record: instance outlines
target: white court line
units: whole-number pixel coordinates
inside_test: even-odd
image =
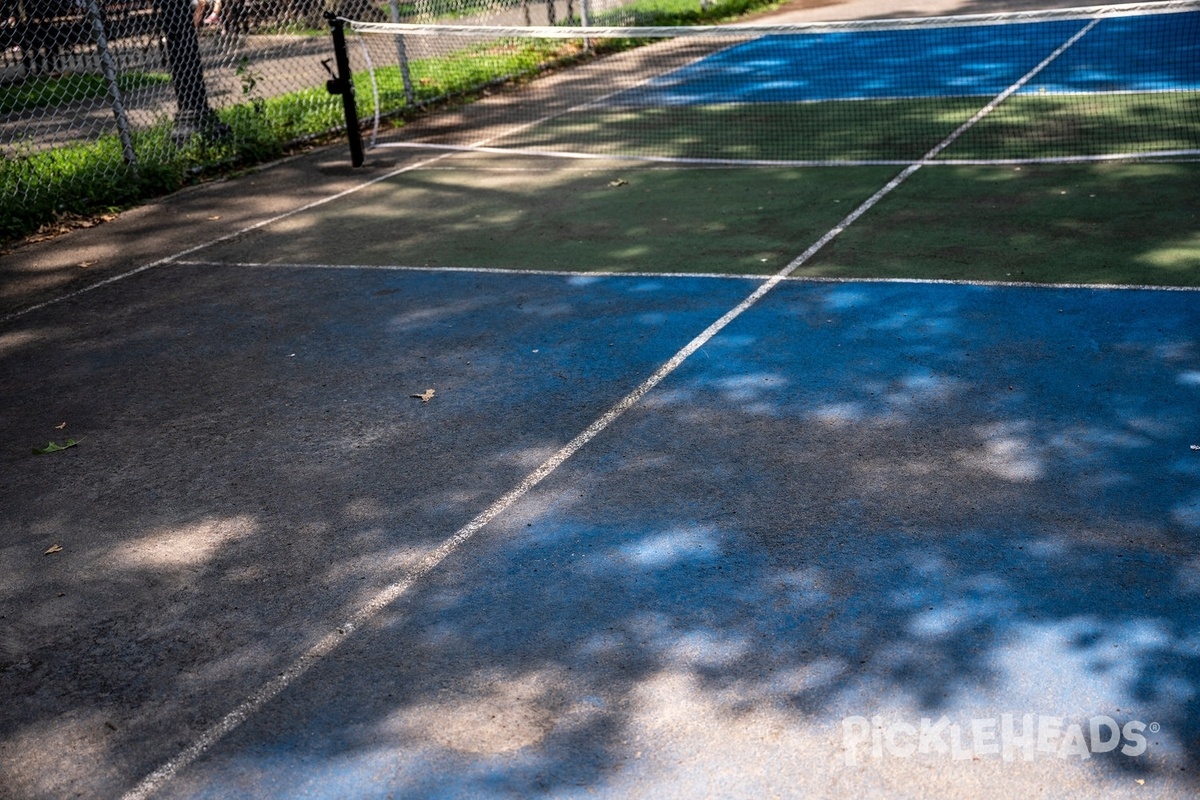
[[[680,278],[697,278],[756,281],[766,280],[770,275],[760,274],[694,273],[690,272],[666,273],[643,271],[618,272],[614,271],[599,271],[589,272],[564,270],[514,269],[495,267],[446,267],[395,265],[367,265],[298,263],[185,261],[179,261],[175,264],[185,266],[225,267],[263,269],[279,268],[284,269],[295,269],[369,271],[382,271],[485,274],[587,278],[591,277]]]
[[[181,260],[173,263],[182,266],[248,268],[255,269],[377,271],[482,274],[576,278],[638,278],[673,279],[680,280],[693,278],[752,282],[769,280],[772,276],[763,274],[746,274],[599,270],[593,271],[549,270],[491,267],[454,267],[436,266],[335,264],[291,262],[226,262]],[[1011,288],[1189,292],[1200,292],[1200,286],[1179,286],[1144,284],[1129,284],[1011,281],[975,279],[899,278],[850,277],[787,275],[783,281],[795,283],[862,284],[903,284],[965,286]]]
[[[610,161],[692,166],[796,168],[898,166],[906,166],[920,163],[926,166],[1000,166],[1084,164],[1123,161],[1144,161],[1199,157],[1199,149],[1185,149],[1091,155],[1055,156],[1002,159],[944,159],[930,160],[928,155],[918,159],[747,159],[658,156],[631,154],[600,154],[575,151],[557,151],[537,149],[471,145],[458,145],[418,142],[383,142],[373,145],[378,148],[493,154],[544,159],[591,161]]]
[[[333,631],[328,633],[280,674],[253,693],[219,721],[207,729],[184,750],[148,775],[124,796],[122,800],[144,800],[183,769],[193,763],[209,748],[221,740],[333,651],[349,636],[406,593],[414,584],[439,565],[493,519],[522,498],[575,453],[608,427],[673,372],[701,347],[765,296],[826,245],[920,168],[920,163],[908,167],[850,213],[840,223],[694,338],[631,392],[622,398],[513,488],[443,542],[403,578],[380,591]],[[1021,85],[1043,68],[1088,30],[1088,26],[1016,84]],[[927,154],[930,159],[947,146],[974,122],[968,122]],[[976,122],[998,103],[998,98],[971,119]]]
[[[347,196],[393,177],[448,158],[454,154],[445,153],[391,171],[332,195],[319,199],[224,235],[164,257],[123,273],[109,277],[98,282],[0,317],[0,325],[141,273],[155,267],[174,262],[182,258],[220,243],[233,239],[274,223]]]
[[[571,160],[608,161],[625,161],[667,164],[692,165],[786,167],[857,166],[901,166],[913,163],[912,159],[878,160],[797,160],[729,159],[673,157],[626,154],[596,154],[571,151],[552,151],[536,149],[470,145],[456,145],[418,142],[382,142],[375,146],[382,148],[484,153],[514,156]],[[561,113],[570,113],[571,109]]]

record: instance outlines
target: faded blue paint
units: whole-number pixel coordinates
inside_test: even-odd
[[[1015,83],[1086,25],[1086,20],[1039,23],[800,35],[771,35],[727,49],[611,98],[609,104],[641,106],[787,102],[965,96],[995,96]],[[1025,93],[1200,91],[1200,12],[1103,20],[1021,90]]]
[[[688,772],[670,771],[675,758],[691,758],[665,727],[658,738],[636,740],[647,690],[663,674],[684,674],[729,720],[761,711],[803,731],[897,706],[960,724],[997,715],[1109,714],[1163,725],[1153,757],[1170,764],[1047,756],[1030,790],[1051,774],[1087,792],[1132,782],[1125,770],[1149,770],[1159,797],[1188,797],[1172,780],[1200,754],[1200,616],[1195,612],[1195,553],[1200,545],[1200,456],[1189,451],[1200,425],[1200,306],[1193,292],[1035,289],[950,285],[785,283],[703,348],[657,389],[372,624],[211,751],[171,788],[182,796],[395,797],[693,797],[706,792],[753,797],[780,789],[766,774],[746,774],[748,750],[711,746]],[[511,700],[547,714],[528,743],[510,750],[486,753],[452,745],[476,732],[455,729],[454,703],[490,704],[498,686],[526,686]],[[897,759],[867,763],[887,781],[931,792],[929,765]],[[785,779],[838,759],[827,752],[791,752],[773,766]],[[573,358],[609,365],[615,356],[604,339],[577,343]],[[704,325],[695,313],[669,317],[662,332],[682,342]],[[561,291],[552,280],[517,278],[547,304]],[[688,292],[728,294],[731,281],[686,279]],[[604,278],[590,287],[619,294],[639,284],[637,278]],[[714,298],[712,319],[728,307]]]

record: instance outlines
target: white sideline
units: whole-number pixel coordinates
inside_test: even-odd
[[[215,245],[238,237],[285,219],[347,196],[406,172],[432,164],[450,157],[452,153],[445,153],[388,172],[342,191],[260,221],[233,232],[185,249],[130,270],[34,305],[23,308],[0,317],[0,325],[84,294],[159,266],[170,263]]]
[[[1157,161],[1200,157],[1200,149],[1186,149],[1087,155],[994,159],[940,159],[927,161],[928,155],[915,161],[911,159],[816,159],[807,160],[735,159],[639,155],[631,154],[598,154],[573,151],[552,151],[537,149],[471,145],[459,145],[419,142],[375,142],[371,146],[381,148],[494,154],[516,157],[550,158],[566,160],[619,161],[688,166],[795,168],[904,166],[921,163],[925,166],[996,166],[1055,165],[1135,161]]]
[[[246,268],[253,269],[377,271],[481,274],[575,278],[648,278],[672,280],[699,279],[754,282],[769,280],[771,276],[763,274],[747,274],[597,270],[585,271],[505,268],[501,267],[445,267],[402,265],[341,264],[289,262],[225,262],[181,260],[173,263],[182,266]],[[1200,292],[1200,286],[1172,286],[1168,285],[1011,281],[976,279],[897,278],[802,276],[790,275],[783,280],[791,283],[938,285],[1008,288],[1180,292]]]

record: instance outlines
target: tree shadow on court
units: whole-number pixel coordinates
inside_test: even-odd
[[[1099,714],[1162,726],[1146,757],[1099,756],[1078,768],[1097,782],[1125,769],[1179,788],[1200,768],[1195,560],[1198,491],[1191,442],[1197,385],[1196,314],[1183,294],[1009,290],[959,286],[786,284],[712,341],[643,401],[178,776],[166,794],[526,795],[698,785],[705,775],[775,759],[755,780],[838,781],[844,717],[881,715],[890,720],[1046,715],[1074,722]],[[10,652],[0,676],[9,703],[1,725],[5,784],[30,797],[77,791],[117,794],[175,755],[383,589],[413,572],[446,538],[537,466],[748,290],[741,281],[579,277],[263,271],[245,293],[227,291],[233,269],[196,268],[186,289],[173,274],[151,272],[120,308],[76,307],[80,334],[42,328],[60,356],[51,374],[40,350],[8,360],[25,385],[8,391],[10,436],[65,417],[81,445],[56,457],[6,456],[6,560],[15,567],[0,586]],[[1078,762],[1047,755],[1034,763],[1053,776]],[[180,293],[169,316],[155,298],[164,280]],[[988,755],[1001,780],[1026,774]],[[953,761],[936,753],[931,762],[953,775]]]
[[[6,573],[0,581],[5,696],[15,699],[4,716],[5,784],[26,795],[58,796],[76,785],[110,795],[227,712],[229,699],[283,669],[321,635],[508,488],[686,341],[686,329],[664,336],[663,291],[638,282],[608,287],[587,277],[549,279],[557,288],[483,275],[461,275],[462,285],[451,291],[443,276],[376,272],[347,289],[344,273],[243,273],[256,288],[236,292],[238,268],[161,269],[125,286],[121,306],[110,306],[98,295],[63,305],[53,321],[27,325],[6,353],[4,485]],[[707,324],[712,297],[680,284],[672,308],[697,328]],[[35,457],[29,450],[71,437],[79,446],[52,455]],[[716,291],[721,303],[734,303],[744,288],[732,282]],[[602,360],[580,351],[594,346],[621,356]]]
[[[389,786],[403,796],[542,794],[589,786],[619,789],[630,774],[674,788],[781,753],[766,734],[771,726],[816,727],[834,735],[804,742],[806,767],[783,780],[837,780],[825,762],[843,756],[841,718],[878,715],[912,724],[946,715],[966,729],[974,719],[1059,717],[1065,731],[1035,756],[1058,778],[1079,767],[1098,781],[1125,772],[1166,782],[1170,791],[1191,792],[1200,748],[1194,700],[1200,663],[1195,652],[1196,469],[1186,439],[1194,422],[1196,342],[1176,323],[1195,314],[1163,295],[1041,295],[980,289],[787,288],[747,325],[736,325],[616,427],[610,447],[601,439],[440,574],[310,679],[301,717],[336,732],[306,753],[369,760],[382,740],[402,747]],[[1155,727],[1144,758],[1097,751],[1090,765],[1068,748],[1066,728],[1098,716]],[[230,745],[232,750],[268,761],[280,751],[269,735],[278,717]],[[985,752],[998,766],[997,786],[1019,786],[1026,772]],[[934,754],[932,763],[951,773],[951,756]],[[652,766],[639,766],[643,751],[661,756]],[[295,788],[311,788],[311,775],[299,774]]]

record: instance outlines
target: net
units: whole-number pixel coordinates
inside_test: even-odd
[[[1023,13],[785,25],[603,28],[574,25],[530,27],[348,23],[359,35],[356,89],[362,117],[400,115],[405,123],[375,139],[377,146],[510,152],[564,158],[620,158],[723,164],[976,163],[1182,157],[1200,156],[1200,2],[1169,2]],[[419,110],[453,98],[473,95],[481,101],[425,116]]]

